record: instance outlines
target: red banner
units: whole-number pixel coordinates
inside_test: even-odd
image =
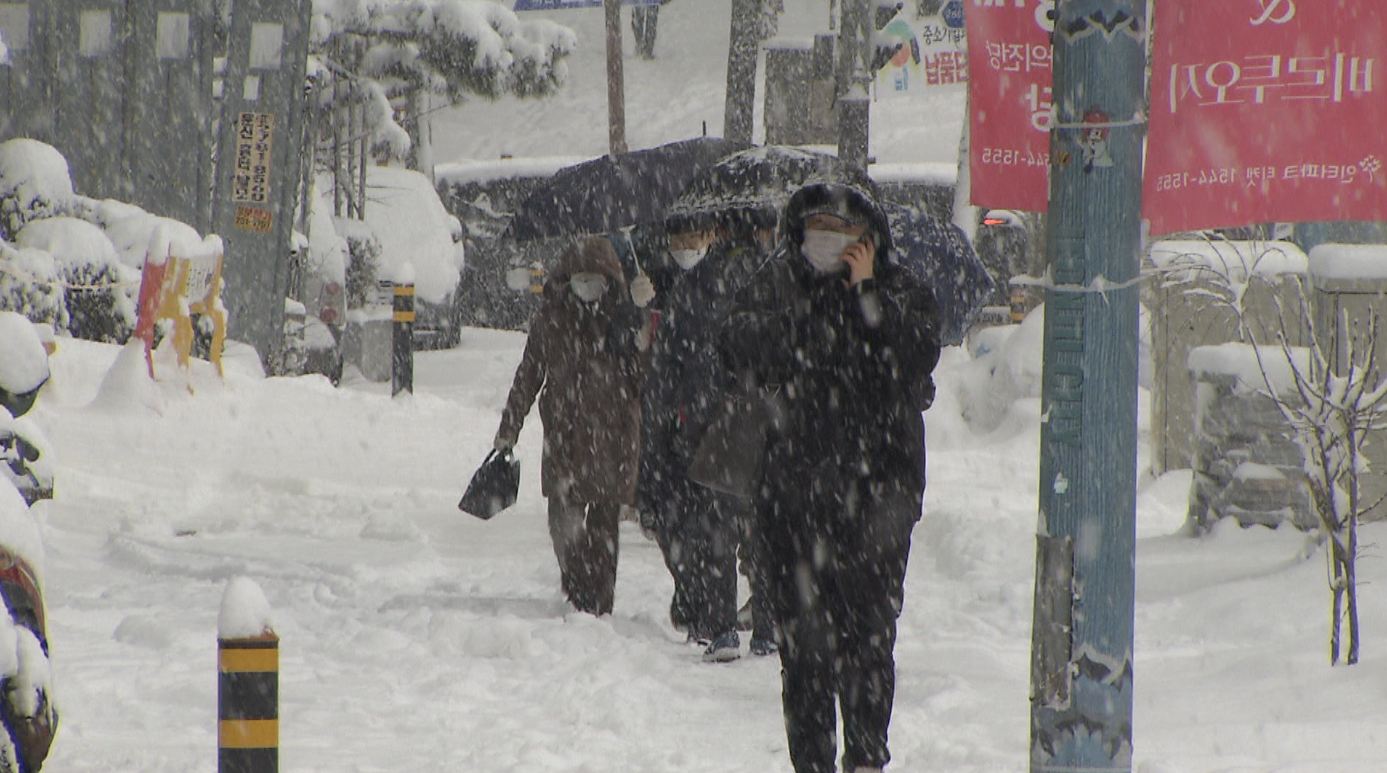
[[[1378,0],[1161,0],[1155,9],[1155,45],[1143,206],[1152,234],[1269,222],[1387,219],[1387,72],[1387,16]]]
[[[970,155],[971,203],[981,206],[1034,211],[1047,210],[1052,81],[1052,51],[1050,41],[1052,3],[1047,0],[1002,3],[994,0],[970,0],[965,2],[970,92]]]

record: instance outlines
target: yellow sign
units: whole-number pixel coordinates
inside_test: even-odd
[[[273,214],[269,210],[252,207],[238,206],[235,215],[234,224],[236,228],[257,233],[268,233],[272,230],[273,222]]]

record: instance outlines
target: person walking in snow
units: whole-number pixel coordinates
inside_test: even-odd
[[[596,615],[612,613],[618,556],[618,528],[621,506],[634,504],[639,448],[642,359],[640,309],[654,297],[650,280],[642,276],[632,282],[629,291],[615,250],[607,237],[586,237],[561,254],[556,269],[545,283],[542,303],[532,319],[529,334],[493,444],[502,453],[514,448],[526,416],[537,396],[544,435],[541,475],[542,492],[548,499],[548,525],[560,571],[562,591],[575,609]]]
[[[737,559],[750,506],[740,497],[700,485],[688,475],[696,451],[729,386],[716,346],[716,333],[735,293],[762,258],[764,251],[754,238],[757,224],[734,215],[708,215],[694,218],[682,217],[669,222],[669,255],[677,270],[662,296],[644,395],[645,417],[638,496],[644,525],[653,530],[675,585],[670,614],[672,622],[686,633],[689,641],[704,647],[703,660],[724,663],[740,657],[737,600]],[[751,652],[760,655],[771,654],[775,648],[769,614],[756,614],[752,631]],[[760,576],[749,572],[755,599]]]
[[[835,772],[837,710],[841,709],[845,743],[843,770],[852,773],[880,772],[889,760],[887,738],[894,694],[894,648],[912,529],[920,516],[925,482],[923,412],[933,400],[932,372],[940,354],[933,292],[890,261],[889,225],[867,181],[808,183],[792,196],[781,219],[781,248],[743,290],[719,335],[723,356],[733,371],[746,372],[774,397],[755,505],[758,543],[778,624],[784,710],[790,756],[796,773]]]

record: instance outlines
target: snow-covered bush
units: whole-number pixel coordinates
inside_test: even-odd
[[[50,145],[32,139],[20,138],[0,143],[0,240],[13,241],[14,237],[30,220],[62,214],[74,195],[67,163],[61,154]]]
[[[16,239],[19,246],[45,252],[54,258],[57,277],[63,285],[68,319],[66,330],[74,337],[97,341],[120,343],[128,338],[135,326],[140,272],[122,263],[114,245],[102,230],[89,222],[70,217],[53,217],[29,221],[19,232]]]
[[[50,324],[56,331],[83,339],[124,343],[135,327],[141,273],[154,231],[164,228],[170,241],[193,244],[202,242],[196,230],[186,224],[151,214],[136,206],[113,200],[96,200],[75,194],[66,161],[56,149],[41,142],[22,138],[0,142],[0,310],[16,311],[34,322]]]
[[[16,312],[35,322],[50,324],[55,329],[67,330],[69,319],[55,261],[52,255],[40,250],[18,248],[0,240],[0,311]]]

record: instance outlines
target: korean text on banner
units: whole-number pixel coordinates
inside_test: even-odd
[[[965,29],[962,25],[950,26],[943,17],[937,15],[918,19],[913,24],[905,18],[898,17],[881,30],[880,34],[893,43],[899,42],[901,46],[897,52],[877,74],[876,95],[879,99],[920,94],[928,90],[965,83],[967,79],[967,58]]]
[[[1053,0],[1002,3],[994,0],[972,0],[966,4],[970,107],[970,169],[973,203],[981,206],[1043,212],[1047,208],[1050,129],[1052,114],[1052,49],[1049,38],[1053,25]]]
[[[1378,0],[1337,0],[1325,4],[1301,0],[1162,0],[1155,10],[1155,45],[1143,207],[1152,234],[1276,221],[1377,220],[1387,218],[1387,133],[1387,83],[1382,82],[1387,54],[1387,19]]]

